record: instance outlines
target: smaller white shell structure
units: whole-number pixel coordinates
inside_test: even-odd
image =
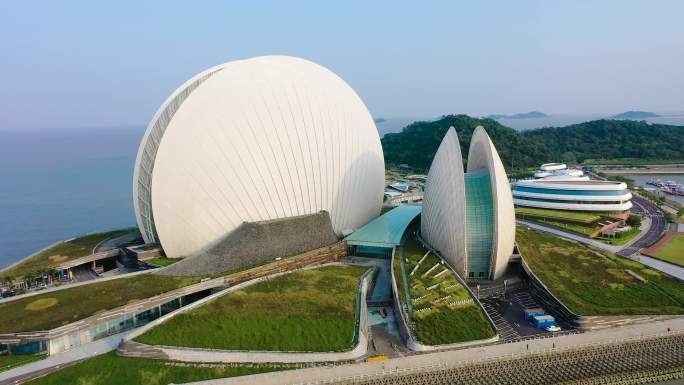
[[[188,256],[226,235],[243,223],[292,217],[328,211],[336,235],[343,235],[363,225],[379,213],[382,202],[384,183],[384,162],[378,131],[364,103],[348,84],[328,69],[307,60],[284,56],[266,56],[222,64],[200,73],[181,86],[166,100],[150,123],[139,149],[134,176],[134,200],[137,222],[146,242],[160,243],[168,257]]]
[[[494,235],[492,241],[492,250],[490,266],[492,278],[496,279],[503,275],[514,248],[515,236],[515,214],[511,188],[504,167],[493,143],[482,126],[478,126],[473,133],[469,149],[467,169],[468,173],[475,173],[481,170],[485,170],[489,173],[491,186],[494,213]]]
[[[424,240],[434,248],[439,251],[452,267],[462,274],[466,271],[465,199],[464,170],[460,145],[456,130],[451,126],[444,137],[434,157],[426,180],[421,218],[421,234]]]
[[[483,127],[476,127],[470,143],[467,173],[464,173],[460,147],[456,131],[452,126],[447,132],[436,153],[430,168],[426,182],[421,220],[421,234],[424,240],[440,253],[451,266],[465,279],[497,279],[503,275],[513,250],[515,233],[515,219],[512,196],[505,170],[493,144]]]

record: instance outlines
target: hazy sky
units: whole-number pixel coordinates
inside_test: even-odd
[[[472,1],[468,2],[388,1],[240,1],[115,1],[3,0],[0,4],[0,129],[21,129],[86,126],[146,125],[163,100],[178,86],[202,69],[231,60],[269,54],[299,55],[330,68],[353,86],[376,117],[430,117],[449,113],[488,114],[539,110],[551,113],[605,113],[636,109],[667,112],[684,111],[684,1]]]

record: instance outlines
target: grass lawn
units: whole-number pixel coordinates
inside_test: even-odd
[[[553,219],[575,222],[589,224],[597,221],[604,216],[600,213],[593,212],[571,211],[523,207],[519,207],[515,209],[516,216],[523,218],[529,217]]]
[[[402,257],[409,262],[403,264],[410,287],[408,295],[410,299],[409,308],[411,320],[415,326],[414,332],[417,340],[421,343],[429,345],[440,345],[488,338],[493,336],[494,332],[481,309],[475,302],[469,301],[470,293],[452,274],[441,262],[433,253],[424,258],[427,251],[412,233],[407,238],[402,246]],[[400,270],[395,276],[398,283],[398,290],[404,290],[403,277]],[[407,296],[400,293],[400,298],[406,301]],[[464,303],[456,303],[460,301],[468,301]],[[394,267],[401,269],[402,265]]]
[[[238,367],[214,365],[203,366],[199,364],[191,364],[175,363],[152,359],[125,357],[121,357],[112,352],[103,355],[97,356],[67,367],[56,372],[27,383],[31,385],[58,385],[67,384],[90,385],[129,385],[134,384],[157,385],[172,383],[183,383],[229,377],[233,377],[282,370],[286,369],[270,367]]]
[[[131,228],[119,230],[97,233],[79,237],[69,241],[60,243],[43,251],[14,267],[0,274],[0,277],[9,276],[20,276],[30,271],[34,271],[38,269],[58,266],[62,263],[77,258],[90,255],[94,247],[104,240],[124,235],[134,230]]]
[[[640,228],[633,228],[629,230],[619,233],[617,238],[599,236],[594,238],[595,239],[608,244],[617,245],[623,245],[630,241],[640,234]]]
[[[146,344],[236,350],[301,351],[345,351],[353,347],[356,325],[356,299],[361,276],[368,268],[359,266],[339,265],[295,272],[255,284],[238,291],[227,294],[207,304],[177,316],[140,336],[135,340]]]
[[[668,262],[684,267],[684,235],[677,235],[655,253],[653,253],[653,256],[662,260]]]
[[[47,356],[43,354],[37,355],[0,355],[0,372],[1,372],[26,364],[46,358]]]
[[[585,225],[576,223],[572,223],[542,219],[532,219],[524,218],[534,222],[554,227],[564,230],[577,233],[589,237],[601,228],[599,226]]]
[[[590,316],[665,314],[684,314],[684,286],[682,282],[640,263],[618,257],[614,255],[596,251],[578,243],[572,242],[544,233],[517,227],[516,237],[522,256],[532,270],[558,299],[576,314]]]
[[[136,300],[140,300],[198,282],[201,278],[195,277],[170,277],[151,274],[145,274],[130,277],[95,283],[47,293],[0,304],[0,333],[9,333],[27,331],[49,330],[90,316],[100,311],[119,307]]]
[[[149,264],[163,267],[171,265],[183,259],[181,258],[172,258],[160,257],[157,257],[149,259],[142,261]]]

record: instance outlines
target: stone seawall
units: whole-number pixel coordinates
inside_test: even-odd
[[[245,222],[233,231],[202,250],[166,268],[159,270],[156,274],[175,276],[193,276],[225,273],[269,262],[279,258],[287,257],[303,253],[337,243],[338,239],[333,230],[329,215],[325,210],[318,213],[266,221],[252,222]]]

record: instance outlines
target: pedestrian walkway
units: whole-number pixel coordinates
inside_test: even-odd
[[[78,361],[111,351],[117,348],[123,339],[131,331],[129,331],[98,340],[94,342],[77,347],[65,352],[51,355],[42,360],[34,362],[0,373],[0,385],[13,384],[20,379],[26,380],[34,377],[40,374],[48,373]]]
[[[507,341],[516,339],[520,337],[520,335],[506,319],[498,312],[493,304],[486,300],[482,300],[482,304],[485,310],[488,314],[494,323],[497,330],[502,341]]]
[[[565,238],[574,240],[581,243],[586,244],[595,248],[607,251],[616,254],[622,250],[627,248],[640,239],[643,235],[648,233],[650,228],[650,220],[647,218],[641,228],[640,234],[628,242],[623,245],[612,245],[577,234],[565,231],[552,227],[533,222],[522,220],[515,221],[520,225],[526,226],[533,229],[553,234]]]
[[[639,262],[654,269],[658,270],[672,276],[684,281],[684,268],[657,259],[642,255],[639,254],[628,257],[631,259]]]
[[[552,354],[577,349],[593,349],[597,347],[633,342],[639,345],[642,341],[657,347],[658,343],[652,344],[652,340],[644,341],[645,338],[664,338],[681,336],[684,331],[684,317],[667,321],[616,328],[605,329],[593,332],[501,344],[482,346],[471,348],[403,357],[377,362],[371,362],[331,367],[320,367],[239,377],[196,382],[195,385],[244,385],[251,384],[270,385],[293,384],[318,384],[340,382],[352,383],[353,379],[368,380],[400,373],[419,373],[441,368],[456,368],[480,363],[489,368],[488,362],[518,358],[547,353]],[[600,359],[599,363],[605,362],[613,364],[610,360]],[[635,358],[644,358],[643,354]],[[582,350],[578,352],[582,357]],[[591,360],[592,355],[587,355]]]
[[[537,230],[545,232],[586,244],[595,248],[607,251],[612,253],[616,253],[622,249],[622,246],[611,245],[576,234],[568,232],[555,228],[528,221],[521,220],[517,220],[517,224]]]

